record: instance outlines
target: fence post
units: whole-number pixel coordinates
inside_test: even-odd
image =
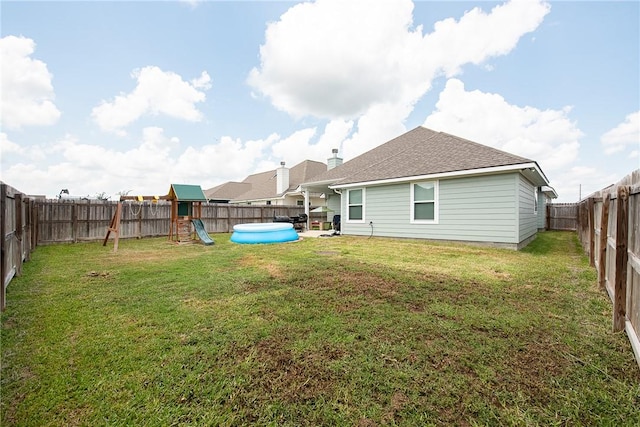
[[[588,213],[589,235],[589,257],[591,266],[595,267],[595,206],[595,202],[593,198],[589,198],[587,205]]]
[[[23,202],[25,211],[25,222],[24,229],[25,237],[24,239],[27,250],[25,256],[25,261],[29,261],[31,258],[31,253],[33,249],[32,243],[31,226],[32,221],[31,200],[28,196]]]
[[[545,230],[547,230],[547,231],[551,229],[551,223],[550,225],[551,219],[550,220],[551,212],[551,205],[549,204],[548,203],[545,207],[546,211],[545,224]]]
[[[598,264],[599,284],[600,289],[605,289],[606,283],[606,257],[608,242],[608,223],[610,200],[610,193],[607,193],[603,201],[600,231],[600,251]]]
[[[626,293],[627,271],[628,255],[627,250],[628,228],[628,214],[629,186],[622,185],[618,187],[617,194],[616,238],[616,253],[615,268],[614,291],[613,324],[613,331],[618,332],[624,330],[626,318]]]
[[[144,201],[142,201],[140,207],[139,212],[138,210],[136,218],[137,220],[137,227],[136,225],[137,231],[137,238],[140,239],[143,237],[142,234],[143,225],[142,227],[143,211],[144,208],[146,214],[146,206]]]
[[[7,185],[3,183],[0,183],[0,213],[2,214],[0,220],[0,294],[0,310],[4,311],[6,307],[6,300],[5,295],[6,289],[5,278],[7,273],[6,268],[6,223],[7,219],[6,210]]]
[[[21,193],[16,193],[14,197],[15,207],[15,229],[14,234],[16,238],[17,242],[17,253],[16,255],[18,259],[16,259],[16,276],[20,276],[22,273],[22,265],[24,249],[23,248],[23,226],[22,203],[23,201]]]
[[[32,211],[31,218],[32,216],[31,229],[32,242],[31,246],[33,250],[36,248],[38,240],[39,218],[38,211],[38,207],[36,201],[32,199],[30,207]]]
[[[86,211],[86,224],[84,234],[86,239],[90,239],[91,238],[89,222],[90,222],[90,213],[92,209],[91,208],[91,200],[89,199],[87,200]]]
[[[74,201],[71,208],[72,208],[71,214],[72,218],[71,217],[72,223],[72,237],[73,243],[77,243],[78,239],[78,228],[77,207],[77,202]]]

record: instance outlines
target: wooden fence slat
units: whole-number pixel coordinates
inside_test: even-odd
[[[601,289],[605,289],[606,283],[606,261],[608,241],[608,222],[610,199],[610,195],[607,194],[603,202],[601,217],[600,234],[600,244],[599,242],[600,251],[598,264],[599,286]]]
[[[587,204],[588,214],[589,236],[589,255],[590,265],[595,266],[595,252],[594,248],[595,244],[595,212],[594,205],[595,201],[594,198],[589,198]]]
[[[4,311],[6,306],[5,296],[6,294],[6,287],[8,283],[7,279],[8,273],[7,257],[8,253],[6,245],[6,236],[7,206],[6,200],[7,196],[7,185],[3,183],[0,183],[0,212],[2,215],[0,222],[0,283],[1,287],[0,292],[0,310]]]
[[[627,245],[629,187],[623,185],[618,187],[617,194],[616,244],[616,251],[613,311],[613,331],[618,332],[624,330],[626,319],[626,302],[627,264],[628,260]]]
[[[15,250],[15,260],[16,276],[20,276],[22,272],[23,248],[23,214],[22,216],[23,208],[23,201],[21,192],[14,195],[15,211],[15,228],[14,232],[15,242],[16,247]]]

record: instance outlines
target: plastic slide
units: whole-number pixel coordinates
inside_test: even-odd
[[[198,235],[198,236],[204,245],[212,245],[215,243],[214,242],[209,235],[205,229],[203,222],[199,219],[192,219],[192,222]]]

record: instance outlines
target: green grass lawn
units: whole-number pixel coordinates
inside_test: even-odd
[[[611,333],[611,304],[604,292],[597,290],[596,273],[589,266],[573,233],[547,232],[521,252],[463,245],[376,238],[340,237],[274,245],[238,245],[229,242],[229,234],[214,235],[215,246],[169,244],[165,238],[121,241],[118,253],[97,243],[39,247],[7,290],[8,306],[2,316],[1,425],[39,426],[98,425],[343,425],[366,426],[391,425],[640,425],[640,373],[625,333]]]

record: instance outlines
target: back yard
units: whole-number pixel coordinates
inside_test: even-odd
[[[605,293],[597,289],[596,274],[583,255],[574,233],[546,232],[522,252],[459,245],[407,240],[347,237],[315,239],[280,245],[238,245],[230,243],[228,234],[214,235],[215,246],[169,244],[165,238],[121,241],[118,253],[98,243],[38,247],[19,278],[8,287],[8,307],[2,318],[1,424],[5,426],[88,425],[423,425],[640,425],[640,373],[626,335],[611,333],[611,304]]]

